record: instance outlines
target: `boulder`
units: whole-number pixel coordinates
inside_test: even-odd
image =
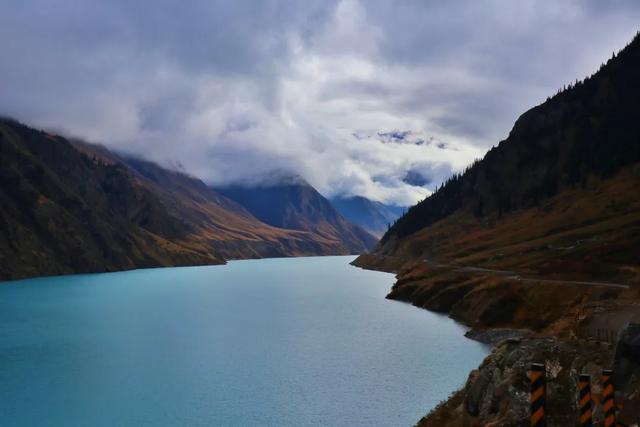
[[[614,357],[614,367],[613,382],[616,390],[628,392],[627,388],[630,383],[633,376],[640,377],[640,323],[628,323],[620,333]]]

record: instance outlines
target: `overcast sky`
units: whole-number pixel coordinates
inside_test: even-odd
[[[457,172],[506,136],[516,118],[562,86],[594,72],[600,64],[630,41],[640,27],[640,1],[504,0],[500,1],[268,0],[173,0],[3,0],[0,7],[0,113],[38,127],[52,129],[136,154],[186,172],[213,184],[259,180],[276,170],[301,175],[326,195],[355,194],[398,204],[415,203],[453,171]]]

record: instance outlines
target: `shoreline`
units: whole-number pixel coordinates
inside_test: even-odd
[[[57,274],[52,274],[38,275],[5,279],[0,279],[0,285],[16,282],[31,280],[69,276],[118,273],[150,270],[166,268],[191,268],[217,266],[224,266],[231,262],[277,259],[298,258],[344,257],[357,257],[362,254],[325,254],[327,255],[317,254],[313,255],[291,255],[275,256],[257,257],[235,258],[224,259],[216,263],[195,263],[191,264],[187,263],[174,265],[166,265],[146,266],[126,268],[110,270],[105,270],[81,272],[64,272]]]
[[[386,298],[405,302],[430,311],[444,314],[470,328],[465,337],[493,346],[492,350],[479,367],[471,371],[464,386],[434,408],[417,423],[419,427],[468,425],[474,423],[497,425],[520,425],[528,421],[529,396],[527,374],[531,362],[546,361],[549,380],[549,425],[566,425],[574,422],[578,410],[573,393],[577,372],[591,372],[594,390],[598,390],[601,369],[611,369],[616,361],[614,342],[596,339],[593,335],[602,317],[624,312],[640,316],[640,307],[631,307],[635,290],[631,287],[588,286],[568,281],[558,287],[559,281],[532,280],[533,283],[514,280],[513,277],[478,268],[455,268],[431,267],[422,262],[413,262],[394,257],[366,254],[354,260],[353,265],[365,269],[395,273],[396,281]],[[602,413],[596,411],[594,420],[598,420]]]

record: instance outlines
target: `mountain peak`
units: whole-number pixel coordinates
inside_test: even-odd
[[[380,237],[387,231],[389,227],[398,217],[402,215],[404,208],[385,204],[380,202],[371,200],[361,196],[339,196],[331,199],[331,202],[338,211],[346,218],[352,222],[360,226],[375,236]]]
[[[222,188],[261,188],[280,187],[293,186],[312,187],[301,175],[282,169],[275,169],[267,174],[251,177],[243,181],[234,182],[218,186]]]
[[[295,176],[293,180],[288,178],[284,180],[273,181],[268,186],[234,186],[219,188],[220,192],[242,205],[258,218],[268,224],[281,228],[320,233],[326,239],[343,241],[351,252],[359,252],[370,249],[377,241],[374,236],[350,222],[337,212],[331,203],[314,188],[305,181]]]

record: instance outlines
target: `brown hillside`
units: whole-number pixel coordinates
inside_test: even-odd
[[[288,230],[268,225],[258,220],[244,208],[213,190],[199,180],[143,161],[123,158],[103,148],[39,131],[10,120],[0,120],[0,280],[43,275],[107,271],[148,267],[223,263],[225,259],[307,255],[345,254],[351,252],[340,236],[327,237],[318,233]]]

